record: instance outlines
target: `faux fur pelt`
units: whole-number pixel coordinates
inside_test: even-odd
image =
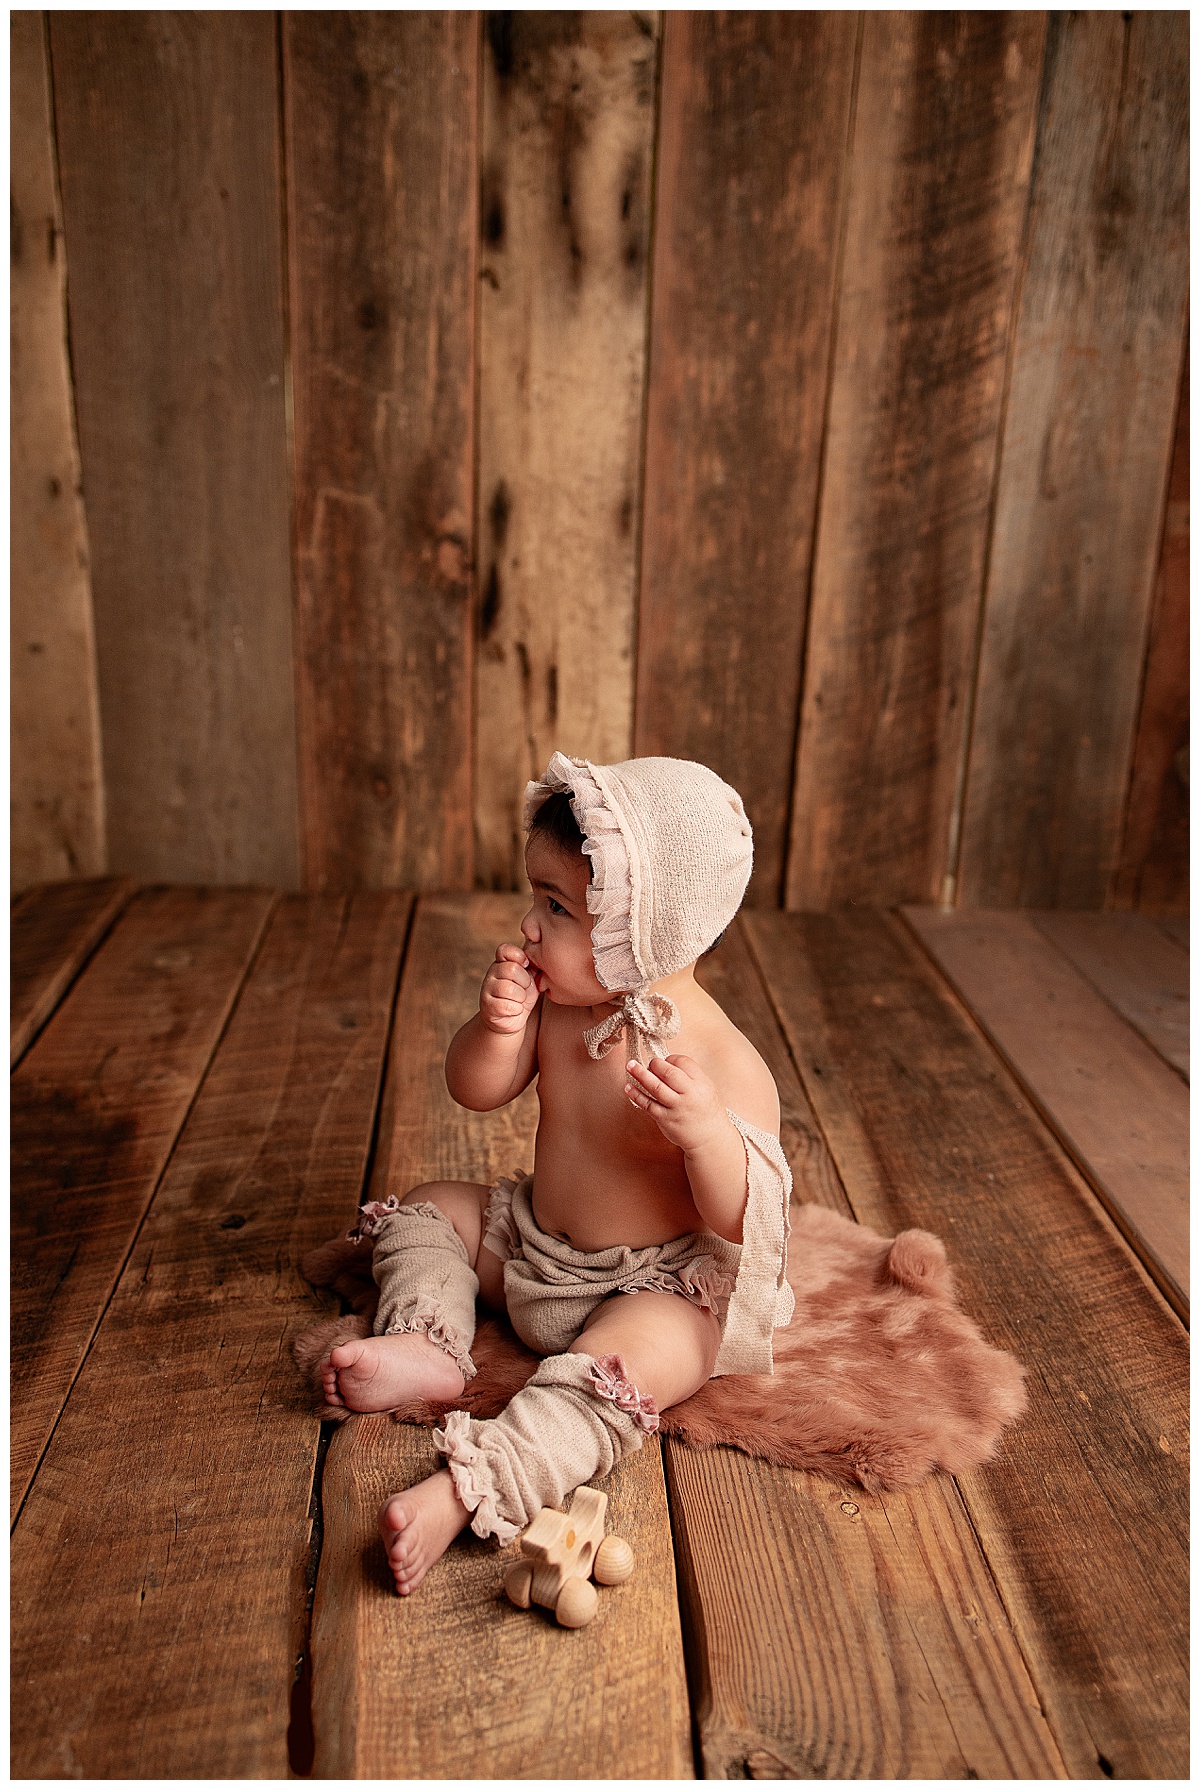
[[[775,1335],[773,1376],[722,1376],[662,1415],[662,1430],[702,1449],[723,1443],[772,1462],[807,1469],[873,1491],[913,1486],[935,1469],[957,1474],[991,1458],[1003,1428],[1026,1407],[1022,1368],[1013,1356],[989,1346],[957,1304],[944,1246],[930,1233],[910,1229],[891,1241],[820,1206],[793,1206],[788,1274],[797,1299],[793,1322]],[[336,1341],[369,1334],[377,1293],[370,1275],[370,1246],[337,1239],[307,1256],[301,1267],[312,1284],[332,1287],[351,1307],[350,1315],[326,1320],[298,1337],[294,1354],[322,1400],[318,1367]],[[538,1360],[502,1320],[482,1317],[471,1352],[479,1372],[454,1405],[479,1418],[496,1415],[533,1372]],[[427,1425],[443,1422],[446,1407],[419,1402],[393,1412],[398,1420]],[[318,1402],[321,1417],[342,1420],[350,1413]]]

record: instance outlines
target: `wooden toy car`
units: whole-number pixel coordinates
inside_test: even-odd
[[[506,1594],[517,1607],[528,1608],[531,1602],[553,1609],[561,1626],[582,1627],[595,1615],[598,1600],[591,1576],[602,1584],[621,1584],[633,1573],[633,1551],[623,1538],[604,1535],[607,1495],[582,1486],[575,1493],[569,1513],[549,1507],[540,1511],[521,1538],[523,1558],[510,1569],[505,1581]]]

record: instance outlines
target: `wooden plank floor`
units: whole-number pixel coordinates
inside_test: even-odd
[[[749,914],[701,974],[773,1068],[798,1192],[887,1232],[922,1224],[946,1238],[967,1311],[1028,1366],[1032,1408],[991,1466],[902,1495],[867,1496],[730,1451],[651,1443],[608,1482],[615,1524],[635,1542],[639,1570],[574,1634],[502,1600],[505,1554],[464,1537],[412,1600],[392,1596],[372,1525],[381,1496],[428,1470],[429,1436],[380,1418],[351,1419],[325,1445],[289,1362],[290,1337],[331,1303],[304,1286],[295,1266],[306,1248],[348,1223],[358,1201],[437,1175],[486,1179],[529,1159],[537,1107],[532,1092],[498,1115],[466,1114],[445,1096],[440,1057],[520,908],[513,896],[334,898],[79,885],[30,893],[14,909],[14,991],[14,1036],[26,1028],[14,1081],[13,1774],[28,1777],[875,1778],[1186,1777],[1186,1333],[1098,1194],[1101,1174],[959,983],[936,967],[927,916]],[[1139,948],[1121,953],[1087,916],[1037,918],[1031,935],[1180,1086],[1177,992],[1183,948],[1164,928],[1124,927]]]
[[[985,1030],[1181,1315],[1187,1317],[1189,1290],[1188,1211],[1188,1095],[1185,1063],[1172,1062],[1186,1046],[1186,976],[1177,972],[1175,947],[1167,941],[1155,952],[1152,932],[1129,929],[1135,915],[1035,915],[1025,912],[943,912],[930,908],[907,908],[904,916]]]

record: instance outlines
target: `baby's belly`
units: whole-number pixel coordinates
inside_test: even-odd
[[[673,1151],[670,1158],[633,1158],[607,1140],[588,1140],[577,1134],[559,1135],[543,1126],[539,1129],[535,1157],[533,1198],[534,1216],[542,1229],[587,1252],[622,1244],[636,1249],[662,1243],[704,1228],[693,1201],[681,1152]]]

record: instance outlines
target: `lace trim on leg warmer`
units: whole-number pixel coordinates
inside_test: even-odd
[[[628,1378],[622,1358],[616,1354],[594,1358],[589,1374],[596,1395],[610,1400],[623,1412],[627,1414],[644,1433],[651,1434],[658,1430],[660,1421],[655,1402],[652,1398],[642,1396]]]
[[[446,1321],[440,1303],[429,1295],[423,1294],[418,1297],[414,1310],[405,1318],[393,1321],[383,1333],[389,1335],[425,1332],[430,1342],[449,1355],[467,1381],[475,1377],[477,1370],[457,1328]]]
[[[375,1236],[384,1220],[400,1210],[402,1206],[427,1217],[441,1218],[449,1223],[440,1207],[431,1202],[406,1203],[393,1194],[384,1202],[375,1201],[365,1204],[360,1210],[357,1223],[345,1233],[348,1240],[358,1241]]]
[[[444,1428],[433,1430],[434,1445],[445,1456],[458,1499],[472,1515],[471,1529],[483,1539],[494,1534],[502,1545],[507,1545],[521,1533],[520,1528],[499,1516],[492,1472],[483,1453],[470,1438],[471,1419],[466,1411],[456,1410],[448,1413]]]

